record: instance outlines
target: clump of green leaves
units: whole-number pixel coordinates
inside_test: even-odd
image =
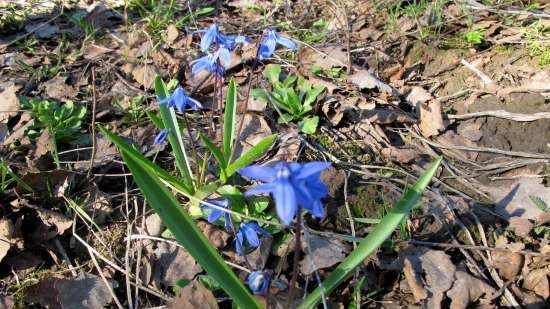
[[[272,85],[273,90],[269,91],[262,89],[253,89],[251,95],[256,98],[272,103],[275,108],[279,110],[281,114],[278,120],[279,123],[298,121],[298,125],[301,131],[307,134],[311,134],[315,133],[319,120],[319,116],[309,116],[318,97],[326,88],[323,86],[314,86],[307,80],[300,76],[290,75],[281,81],[280,77],[281,73],[281,66],[277,64],[268,64],[262,73]]]
[[[118,110],[122,115],[123,117],[122,121],[127,124],[134,125],[140,124],[144,119],[146,115],[145,109],[145,105],[146,97],[140,95],[138,96],[130,97],[127,103],[122,103],[124,102],[119,101],[115,103]]]
[[[8,167],[5,160],[0,160],[0,196],[4,194],[10,184],[14,183],[18,184],[26,190],[33,193],[33,189],[16,174]]]
[[[63,104],[57,102],[45,100],[37,100],[22,97],[20,101],[21,108],[30,111],[35,121],[33,125],[26,133],[32,139],[36,139],[42,130],[47,129],[51,135],[53,140],[53,145],[52,154],[59,169],[59,159],[57,153],[57,142],[63,142],[73,144],[83,143],[87,141],[87,136],[80,134],[80,130],[82,122],[86,115],[87,110],[86,106],[77,106],[73,101],[68,101]]]
[[[466,42],[472,44],[481,44],[484,38],[484,33],[480,30],[475,30],[471,31],[464,33],[463,37]]]

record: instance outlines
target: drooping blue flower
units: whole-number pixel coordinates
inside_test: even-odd
[[[236,243],[236,250],[239,255],[245,255],[245,241],[251,247],[255,248],[260,245],[260,241],[258,233],[262,234],[265,236],[269,236],[269,233],[263,229],[255,222],[250,222],[246,223],[241,223],[240,226],[239,231],[237,232],[235,241]]]
[[[162,129],[157,135],[154,140],[154,144],[160,145],[161,144],[165,141],[168,136],[168,132],[169,133],[167,129]]]
[[[250,43],[253,41],[248,38],[242,35],[225,35],[219,31],[219,24],[215,23],[206,29],[197,30],[196,32],[205,33],[201,40],[201,51],[206,53],[213,44],[216,47],[223,47],[231,51],[235,49],[236,44],[241,44]]]
[[[263,60],[269,58],[274,52],[276,48],[277,44],[281,45],[288,48],[292,50],[297,50],[297,44],[292,40],[288,38],[284,37],[280,35],[274,30],[269,30],[264,38],[260,44],[259,48],[258,55],[259,60]]]
[[[167,104],[167,107],[177,107],[178,111],[183,112],[187,106],[194,110],[202,109],[202,104],[198,101],[186,95],[184,89],[180,86],[178,86],[171,95],[165,98],[161,98],[157,97],[157,104]]]
[[[191,62],[192,68],[192,74],[194,75],[200,72],[205,70],[211,73],[216,73],[220,78],[227,67],[228,69],[231,63],[231,58],[230,51],[224,47],[220,47],[215,53],[204,56]]]
[[[202,52],[206,52],[214,42],[217,42],[222,34],[220,33],[218,24],[217,23],[213,23],[208,29],[200,30],[196,31],[199,32],[203,32],[205,33],[201,40],[201,50]]]
[[[253,293],[255,295],[262,295],[266,294],[267,290],[268,290],[270,281],[268,276],[262,271],[253,271],[248,275],[247,279],[247,283],[250,289]]]
[[[237,44],[249,44],[253,42],[252,40],[245,36],[241,35],[221,35],[219,38],[219,42],[220,46],[232,51],[235,49]]]
[[[207,218],[208,222],[212,223],[216,222],[223,214],[225,228],[227,231],[231,231],[232,222],[231,215],[227,212],[222,211],[224,210],[216,209],[207,205],[201,205],[201,210],[210,210]],[[226,198],[221,200],[209,200],[208,202],[223,208],[228,209],[229,207],[229,202]]]
[[[320,218],[324,217],[324,211],[322,205],[321,199],[327,196],[328,192],[326,185],[320,179],[321,172],[331,165],[326,162],[315,161],[303,164],[280,162],[272,166],[254,165],[240,169],[238,172],[241,176],[262,181],[265,184],[260,184],[244,193],[245,197],[261,193],[272,193],[274,200],[277,214],[283,224],[288,225],[293,220],[296,215],[298,205],[311,212],[313,216]]]

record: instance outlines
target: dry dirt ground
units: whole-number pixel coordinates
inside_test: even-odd
[[[270,26],[299,42],[298,52],[279,50],[275,56],[256,65],[251,47],[238,50],[219,90],[223,94],[232,75],[239,86],[238,113],[243,124],[237,155],[270,133],[280,134],[276,145],[258,162],[326,160],[334,164],[322,176],[329,188],[325,219],[305,218],[309,232],[302,246],[295,302],[314,288],[353,248],[357,239],[364,237],[435,158],[443,156],[443,164],[415,210],[378,252],[364,261],[351,279],[325,300],[328,308],[548,308],[550,257],[550,9],[549,1],[484,1],[440,0],[390,1],[342,0],[272,1],[256,0],[210,1],[128,0],[84,1],[0,0],[0,308],[211,308],[231,308],[231,302],[187,252],[176,244],[140,193],[114,145],[96,129],[101,124],[133,144],[144,154],[170,171],[175,169],[169,146],[152,144],[157,131],[147,114],[158,114],[152,82],[157,73],[166,80],[175,79],[194,97],[203,102],[204,110],[189,113],[188,147],[195,149],[202,160],[209,160],[196,132],[207,131],[215,142],[221,142],[221,110],[215,99],[215,80],[191,76],[190,62],[200,56],[200,35],[193,32],[217,21],[226,33],[241,33],[255,40]],[[264,269],[273,274],[269,297],[259,297],[272,308],[285,308],[293,266],[293,233],[280,230],[244,259],[235,254],[232,234],[197,217],[199,226],[243,280],[249,270]],[[281,63],[285,75],[295,74],[326,88],[307,115],[320,117],[315,133],[304,133],[298,122],[281,123],[273,105],[251,98],[245,105],[249,80],[255,89],[271,87],[261,73],[268,63]],[[68,125],[46,111],[64,107],[72,122]]]

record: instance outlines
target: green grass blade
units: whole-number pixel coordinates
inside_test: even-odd
[[[138,151],[130,145],[125,142],[124,140],[103,127],[99,126],[100,131],[106,136],[122,151],[124,151],[130,154],[139,161],[142,165],[147,167],[154,171],[157,175],[166,181],[179,190],[186,192],[188,194],[192,194],[191,188],[186,185],[170,174],[166,171],[155,164],[149,160]]]
[[[226,100],[225,105],[223,129],[223,150],[225,162],[230,162],[232,153],[232,149],[231,148],[235,139],[236,121],[237,94],[236,85],[234,79],[231,79],[228,87]]]
[[[272,135],[268,136],[263,139],[248,151],[235,161],[228,165],[226,172],[227,177],[231,177],[235,172],[244,167],[252,163],[265,154],[269,148],[273,145],[277,138],[277,133]]]
[[[170,134],[168,134],[168,139],[171,145],[178,169],[185,184],[190,187],[194,188],[193,176],[183,142],[183,140],[174,108],[168,108],[166,104],[159,104],[159,108],[162,120],[165,128],[170,130]],[[155,89],[156,95],[160,98],[165,98],[170,95],[167,90],[166,85],[159,75],[155,79]]]
[[[435,173],[441,162],[441,158],[438,158],[424,173],[418,180],[411,189],[407,190],[405,194],[388,214],[383,217],[380,222],[368,236],[360,242],[358,247],[347,257],[336,268],[325,280],[322,285],[323,286],[325,295],[329,294],[341,283],[353,273],[354,269],[358,266],[371,254],[387,239],[389,238],[395,229],[409,213],[416,204]],[[319,303],[321,299],[321,289],[317,287],[296,309],[314,309]]]
[[[160,130],[164,129],[164,124],[161,118],[158,116],[150,112],[146,112],[146,114],[149,120]]]
[[[220,177],[222,182],[226,182],[227,176],[225,172],[227,164],[226,163],[225,158],[222,152],[208,137],[201,133],[199,133],[200,138],[205,145],[211,152],[216,160],[219,166],[220,173]]]
[[[150,205],[161,217],[162,221],[195,260],[205,269],[208,274],[214,278],[231,298],[240,308],[261,309],[261,307],[234,273],[230,270],[221,257],[198,228],[195,223],[178,202],[174,196],[151,170],[143,167],[137,159],[132,155],[122,150],[123,158],[133,175],[134,179]]]

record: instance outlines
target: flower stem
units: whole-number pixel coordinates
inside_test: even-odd
[[[302,216],[301,207],[298,205],[296,221],[295,234],[294,258],[293,261],[293,270],[289,288],[289,291],[287,299],[287,304],[285,308],[290,309],[294,296],[298,274],[298,269],[301,247],[301,222]]]

